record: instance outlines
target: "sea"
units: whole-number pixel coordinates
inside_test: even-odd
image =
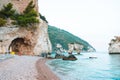
[[[57,74],[58,77],[62,80],[120,80],[120,54],[110,54],[107,52],[89,52],[85,53],[85,52],[78,55],[76,53],[72,53],[77,57],[78,60],[74,61],[68,61],[60,59],[56,59],[50,60],[47,62],[47,64],[55,74]],[[89,57],[94,57],[92,58]]]

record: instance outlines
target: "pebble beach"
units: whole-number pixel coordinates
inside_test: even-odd
[[[49,68],[49,67],[44,63],[48,60],[41,57],[33,56],[18,56],[16,55],[7,59],[1,60],[0,58],[0,80],[60,80]]]

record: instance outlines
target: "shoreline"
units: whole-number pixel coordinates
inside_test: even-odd
[[[4,59],[5,56],[3,56],[1,57],[0,62],[0,80],[60,80],[60,78],[55,74],[54,73],[49,67],[49,66],[46,65],[46,61],[50,59],[41,58],[43,57],[29,56],[18,56],[16,55],[11,58],[5,58]],[[4,58],[3,60],[2,58],[3,58]]]
[[[38,60],[37,60],[36,64],[37,74],[38,72],[37,79],[38,80],[60,80],[60,79],[57,75],[53,73],[51,69],[45,64],[48,59],[42,58]]]

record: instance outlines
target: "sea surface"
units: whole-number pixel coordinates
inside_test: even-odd
[[[48,61],[47,64],[53,71],[54,73],[58,75],[58,78],[59,76],[61,80],[120,80],[120,54],[109,54],[106,52],[92,52],[88,53],[81,53],[81,55],[76,55],[76,53],[73,54],[77,57],[78,60],[74,61],[65,61],[61,59],[56,59]],[[96,58],[88,58],[90,57],[98,57]]]

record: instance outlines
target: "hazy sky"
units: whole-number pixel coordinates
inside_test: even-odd
[[[108,44],[112,38],[117,35],[118,37],[120,34],[120,0],[38,0],[39,2],[39,9],[40,13],[46,17],[49,23],[49,25],[55,26],[59,28],[63,29],[70,32],[71,33],[85,40],[89,43],[98,51],[107,51],[108,49]]]

